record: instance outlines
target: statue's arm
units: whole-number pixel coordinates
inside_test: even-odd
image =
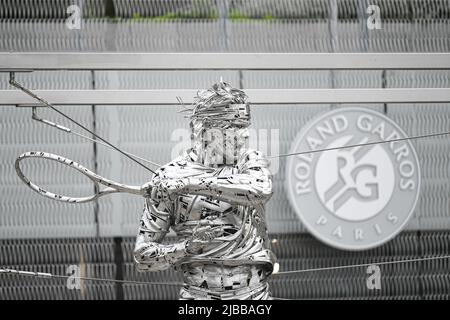
[[[267,159],[259,152],[255,151],[250,151],[243,155],[238,164],[238,173],[219,177],[209,176],[190,177],[181,181],[183,192],[207,196],[212,196],[219,200],[242,205],[252,205],[263,204],[269,200],[272,194],[272,181]]]
[[[152,271],[165,270],[179,262],[188,255],[186,249],[187,241],[183,241],[171,244],[162,244],[161,242],[169,230],[170,226],[170,212],[162,202],[157,203],[147,198],[145,202],[144,211],[141,218],[139,229],[134,250],[134,259],[137,265],[138,271]]]

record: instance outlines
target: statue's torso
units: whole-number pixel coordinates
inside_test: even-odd
[[[264,217],[263,207],[258,208],[233,204],[200,195],[192,195],[186,194],[178,197],[173,205],[173,222],[172,227],[178,236],[189,238],[197,226],[208,225],[218,232],[219,239],[208,246],[203,253],[190,258],[183,263],[180,268],[184,275],[184,281],[190,288],[184,295],[204,294],[213,292],[227,296],[227,292],[233,293],[232,298],[236,300],[236,294],[241,294],[243,299],[248,298],[255,298],[255,294],[265,294],[266,278],[272,271],[275,258],[270,249]],[[237,168],[229,167],[224,167],[217,175],[222,176],[237,172]],[[255,291],[245,289],[261,287]],[[221,295],[221,299],[227,298]]]

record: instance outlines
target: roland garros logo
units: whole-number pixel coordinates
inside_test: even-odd
[[[388,241],[398,234],[407,223],[413,212],[418,198],[420,186],[420,175],[417,155],[409,139],[408,140],[377,144],[293,156],[288,159],[286,171],[287,192],[290,203],[308,230],[321,241],[338,248],[352,250],[360,250],[376,247]],[[290,153],[341,147],[377,141],[403,139],[407,136],[400,127],[385,115],[368,109],[356,108],[343,108],[326,113],[315,119],[299,133],[292,145]]]

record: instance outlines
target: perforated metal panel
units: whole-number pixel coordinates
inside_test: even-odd
[[[381,0],[375,1],[343,0],[297,1],[291,0],[277,1],[273,0],[249,1],[133,1],[113,0],[113,13],[106,11],[105,2],[97,0],[76,1],[83,13],[82,27],[78,30],[72,30],[66,27],[67,7],[74,2],[54,0],[37,4],[22,0],[16,1],[8,0],[0,3],[0,28],[1,32],[0,51],[44,51],[48,50],[69,51],[134,51],[173,52],[182,51],[197,52],[201,51],[262,52],[383,52],[409,51],[422,52],[448,51],[450,47],[449,28],[450,7],[448,1],[402,0]],[[382,29],[368,30],[366,25],[368,16],[366,12],[369,5],[378,5],[382,14]]]
[[[362,252],[347,252],[328,247],[307,234],[271,234],[272,246],[280,265],[280,272],[295,270],[306,270],[354,264],[378,264],[380,268],[381,290],[370,290],[367,286],[367,266],[330,270],[310,271],[292,274],[274,274],[270,280],[272,295],[277,298],[294,299],[449,299],[450,279],[448,272],[450,265],[449,259],[430,260],[419,262],[408,262],[382,265],[383,262],[410,260],[450,254],[450,232],[432,232],[405,232],[390,242],[378,248]],[[177,299],[182,279],[180,275],[171,269],[160,272],[138,273],[133,263],[132,253],[134,246],[134,237],[126,237],[119,243],[110,238],[100,239],[80,239],[0,240],[0,264],[6,266],[29,271],[51,272],[56,275],[67,275],[68,265],[79,265],[82,260],[85,265],[85,276],[106,279],[122,279],[130,282],[126,283],[102,281],[83,281],[80,289],[67,289],[67,279],[48,279],[11,276],[1,276],[0,281],[0,296],[4,299],[116,299],[119,291],[124,299],[138,300],[159,299]],[[168,238],[167,242],[174,242],[176,238]],[[118,268],[122,270],[119,277]]]
[[[19,240],[0,240],[0,265],[5,268],[9,268],[37,272],[44,272],[62,276],[76,276],[73,268],[79,268],[79,275],[92,278],[115,279],[117,273],[114,252],[114,241],[109,238],[67,238],[63,239],[41,239]],[[85,299],[106,299],[110,300],[116,298],[116,288],[114,282],[96,281],[80,281],[77,290],[73,283],[73,279],[59,279],[39,278],[10,275],[0,277],[0,294],[1,300],[14,299],[50,299],[68,299],[72,300]]]

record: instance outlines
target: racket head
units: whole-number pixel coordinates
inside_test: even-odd
[[[22,181],[34,191],[45,197],[50,199],[68,203],[85,203],[96,199],[104,195],[114,193],[128,193],[142,195],[144,194],[144,190],[139,186],[132,186],[119,183],[103,177],[91,171],[77,162],[62,156],[46,152],[38,151],[30,151],[20,155],[15,162],[15,169],[17,174]],[[47,190],[34,183],[24,175],[20,166],[20,162],[28,158],[39,158],[54,161],[70,167],[76,170],[89,178],[96,186],[95,190],[100,190],[100,184],[108,187],[90,196],[80,197],[72,197],[54,193]]]

